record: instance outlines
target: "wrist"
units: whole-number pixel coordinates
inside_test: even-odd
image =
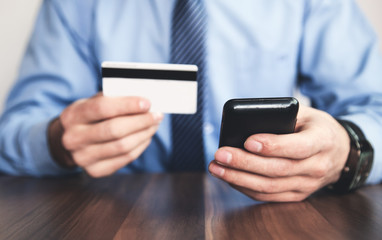
[[[65,149],[62,143],[62,138],[64,131],[64,129],[58,116],[57,118],[53,119],[50,124],[48,128],[48,140],[50,153],[54,161],[60,166],[64,168],[73,168],[77,166],[71,156],[70,152]]]
[[[364,184],[371,170],[373,159],[374,152],[372,147],[370,143],[368,142],[360,128],[352,122],[344,120],[337,120],[344,128],[347,132],[350,138],[350,151],[346,162],[339,179],[337,182],[329,186],[329,190],[330,189],[336,192],[348,192],[356,189]]]

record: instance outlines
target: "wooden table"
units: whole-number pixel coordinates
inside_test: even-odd
[[[0,239],[210,239],[382,239],[382,185],[366,187],[354,193],[345,195],[335,195],[325,192],[321,192],[300,203],[264,203],[256,202],[229,187],[228,185],[205,174],[195,173],[186,174],[152,174],[116,175],[101,179],[92,179],[84,175],[67,178],[39,179],[4,176],[0,176]]]

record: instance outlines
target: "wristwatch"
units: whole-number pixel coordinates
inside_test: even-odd
[[[342,120],[336,119],[345,129],[349,135],[351,141],[350,145],[351,149],[346,163],[339,180],[335,183],[329,186],[329,189],[339,193],[344,193],[349,192],[356,189],[364,184],[371,170],[373,162],[374,155],[374,151],[372,146],[366,138],[361,130],[358,126],[351,122],[346,120]]]

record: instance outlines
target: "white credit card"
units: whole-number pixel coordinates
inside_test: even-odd
[[[102,83],[104,96],[118,97],[121,96],[140,96],[149,99],[151,103],[151,112],[156,112],[182,114],[194,114],[197,110],[197,73],[198,69],[196,65],[170,64],[136,63],[130,62],[102,62]]]

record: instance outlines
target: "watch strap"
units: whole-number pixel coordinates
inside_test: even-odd
[[[329,188],[337,192],[343,193],[351,191],[356,189],[364,184],[371,170],[373,159],[374,152],[372,146],[367,140],[362,131],[357,125],[349,121],[345,120],[336,120],[344,127],[348,134],[351,140],[350,145],[350,151],[345,166],[342,171],[340,178],[336,183],[332,184]]]

